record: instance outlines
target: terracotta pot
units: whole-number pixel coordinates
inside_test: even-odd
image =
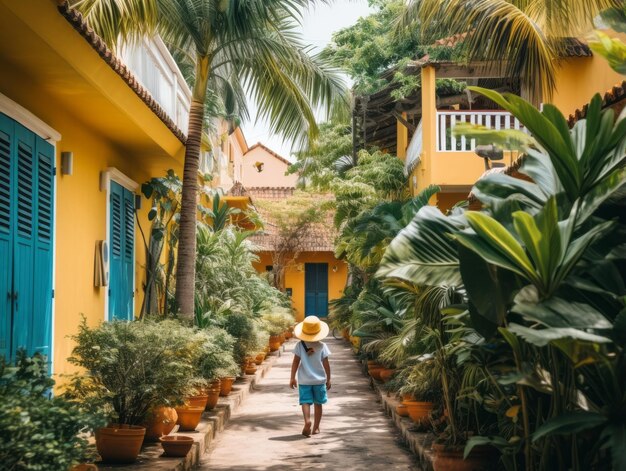
[[[284,333],[284,332],[280,334],[279,335],[280,343],[281,345],[285,343],[286,339]]]
[[[291,339],[293,336],[292,332],[288,330],[284,332],[285,339]]]
[[[403,402],[412,401],[414,401],[415,400],[413,394],[409,393],[404,393],[403,395],[402,393],[402,398]]]
[[[497,458],[497,453],[492,447],[486,446],[478,446],[474,447],[466,459],[463,459],[463,447],[453,448],[449,448],[442,444],[433,444],[432,447],[434,453],[433,460],[433,467],[434,471],[488,471],[493,469]]]
[[[194,441],[192,437],[178,435],[176,436],[166,436],[161,438],[161,444],[166,455],[172,457],[186,457],[189,451],[193,445]]]
[[[208,395],[205,390],[202,394],[188,397],[185,401],[187,405],[195,407],[206,407],[207,402],[208,398]]]
[[[407,406],[404,404],[398,404],[395,409],[397,414],[402,417],[405,417],[409,415]]]
[[[208,396],[208,400],[206,404],[206,409],[211,410],[215,408],[218,402],[219,397],[220,395],[221,387],[216,387],[218,388],[209,389],[207,392]]]
[[[135,461],[141,449],[146,430],[144,427],[128,425],[111,424],[111,425],[96,430],[96,444],[97,450],[104,463],[131,463]]]
[[[381,374],[383,369],[382,365],[378,367],[373,367],[368,370],[371,377],[376,380],[381,381]]]
[[[191,431],[195,430],[199,423],[202,417],[202,413],[204,412],[205,407],[184,406],[176,407],[176,411],[178,415],[178,419],[177,422],[180,426],[180,430],[187,430]]]
[[[395,372],[395,369],[383,368],[380,373],[380,378],[381,376],[382,381],[386,383],[391,379]]]
[[[232,390],[232,388],[233,384],[236,379],[235,377],[224,377],[226,378],[221,378],[220,395],[224,397],[229,395]]]
[[[168,435],[176,425],[178,416],[175,409],[170,407],[158,407],[153,410],[150,416],[149,420],[146,425],[145,441],[157,441],[161,436]]]
[[[265,354],[263,353],[259,353],[255,358],[255,364],[257,365],[261,365],[265,358]]]
[[[404,401],[404,403],[407,408],[409,417],[417,424],[427,423],[429,419],[430,413],[434,408],[434,403],[430,402],[410,401]]]
[[[281,344],[280,337],[281,336],[276,335],[272,335],[271,337],[270,335],[269,343],[270,351],[274,352],[275,351],[279,350]]]
[[[245,370],[245,374],[251,375],[256,373],[257,369],[257,367],[253,364],[248,366],[247,366]]]

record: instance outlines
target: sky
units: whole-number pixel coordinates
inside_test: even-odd
[[[368,15],[374,10],[369,8],[367,0],[335,0],[330,5],[320,4],[316,5],[304,14],[301,30],[304,42],[314,47],[315,53],[324,48],[331,40],[333,32],[354,24],[359,17]],[[250,121],[243,122],[241,126],[249,146],[261,142],[282,156],[290,160],[291,142],[286,142],[278,135],[270,134],[268,123],[260,120],[255,123],[256,117],[256,109],[253,102],[249,100],[251,115]]]

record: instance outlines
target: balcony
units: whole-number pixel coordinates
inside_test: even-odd
[[[187,134],[188,119],[191,100],[191,92],[176,63],[159,36],[143,40],[135,44],[123,45],[119,48],[119,55],[126,65],[130,68],[141,83],[151,94],[183,133]]]
[[[474,152],[477,142],[473,139],[468,139],[464,136],[456,137],[453,132],[456,125],[462,123],[467,123],[484,126],[487,128],[497,130],[525,130],[517,118],[505,111],[437,111],[437,152]]]

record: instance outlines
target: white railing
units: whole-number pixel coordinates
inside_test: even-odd
[[[119,49],[121,58],[141,83],[152,95],[178,127],[186,134],[187,133],[188,119],[191,100],[191,91],[177,65],[161,38],[157,37],[146,39],[135,44],[122,45]]]
[[[476,148],[476,143],[475,139],[470,139],[463,136],[456,137],[452,131],[458,123],[468,123],[485,126],[485,127],[496,130],[504,130],[513,129],[525,131],[525,129],[517,119],[507,111],[437,111],[437,149],[439,152],[472,151]]]

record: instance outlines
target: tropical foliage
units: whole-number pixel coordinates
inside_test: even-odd
[[[408,29],[412,30],[420,25],[429,25],[422,29],[423,42],[427,44],[441,38],[456,35],[466,35],[463,45],[463,54],[468,61],[490,61],[510,77],[520,77],[532,101],[538,103],[542,97],[549,97],[554,90],[556,70],[559,58],[567,44],[563,38],[582,37],[593,30],[593,20],[601,11],[620,4],[619,0],[543,0],[531,2],[524,0],[410,0],[399,24],[399,35]]]
[[[220,100],[227,110],[245,118],[248,114],[244,88],[255,102],[262,118],[267,118],[271,124],[271,131],[282,134],[286,139],[301,140],[315,136],[318,130],[313,109],[323,108],[329,115],[344,108],[347,103],[342,82],[321,58],[310,56],[294,30],[300,18],[300,10],[310,4],[309,0],[240,1],[206,0],[83,0],[74,3],[81,8],[91,26],[113,48],[119,40],[138,40],[147,34],[159,33],[181,63],[191,81],[192,96],[186,145],[180,215],[179,242],[176,275],[176,302],[182,315],[192,318],[194,311],[196,221],[199,157],[208,101]]]
[[[615,218],[622,211],[626,176],[626,122],[610,110],[602,111],[600,96],[593,97],[586,116],[570,129],[558,109],[546,104],[541,113],[516,95],[500,95],[490,90],[476,89],[516,116],[530,132],[533,139],[518,141],[525,156],[520,170],[530,181],[495,173],[479,180],[473,192],[483,205],[481,212],[456,210],[448,216],[431,207],[423,207],[387,248],[377,275],[408,294],[438,290],[452,295],[438,300],[435,311],[418,302],[417,319],[425,328],[419,338],[426,339],[434,334],[435,347],[431,352],[441,368],[443,397],[449,414],[443,435],[451,443],[461,443],[469,438],[467,453],[475,445],[488,443],[502,450],[502,463],[509,469],[622,469],[626,464],[623,412],[625,381],[622,371],[624,359],[622,320],[625,310],[624,220]],[[491,142],[509,137],[477,129],[473,137]]]

